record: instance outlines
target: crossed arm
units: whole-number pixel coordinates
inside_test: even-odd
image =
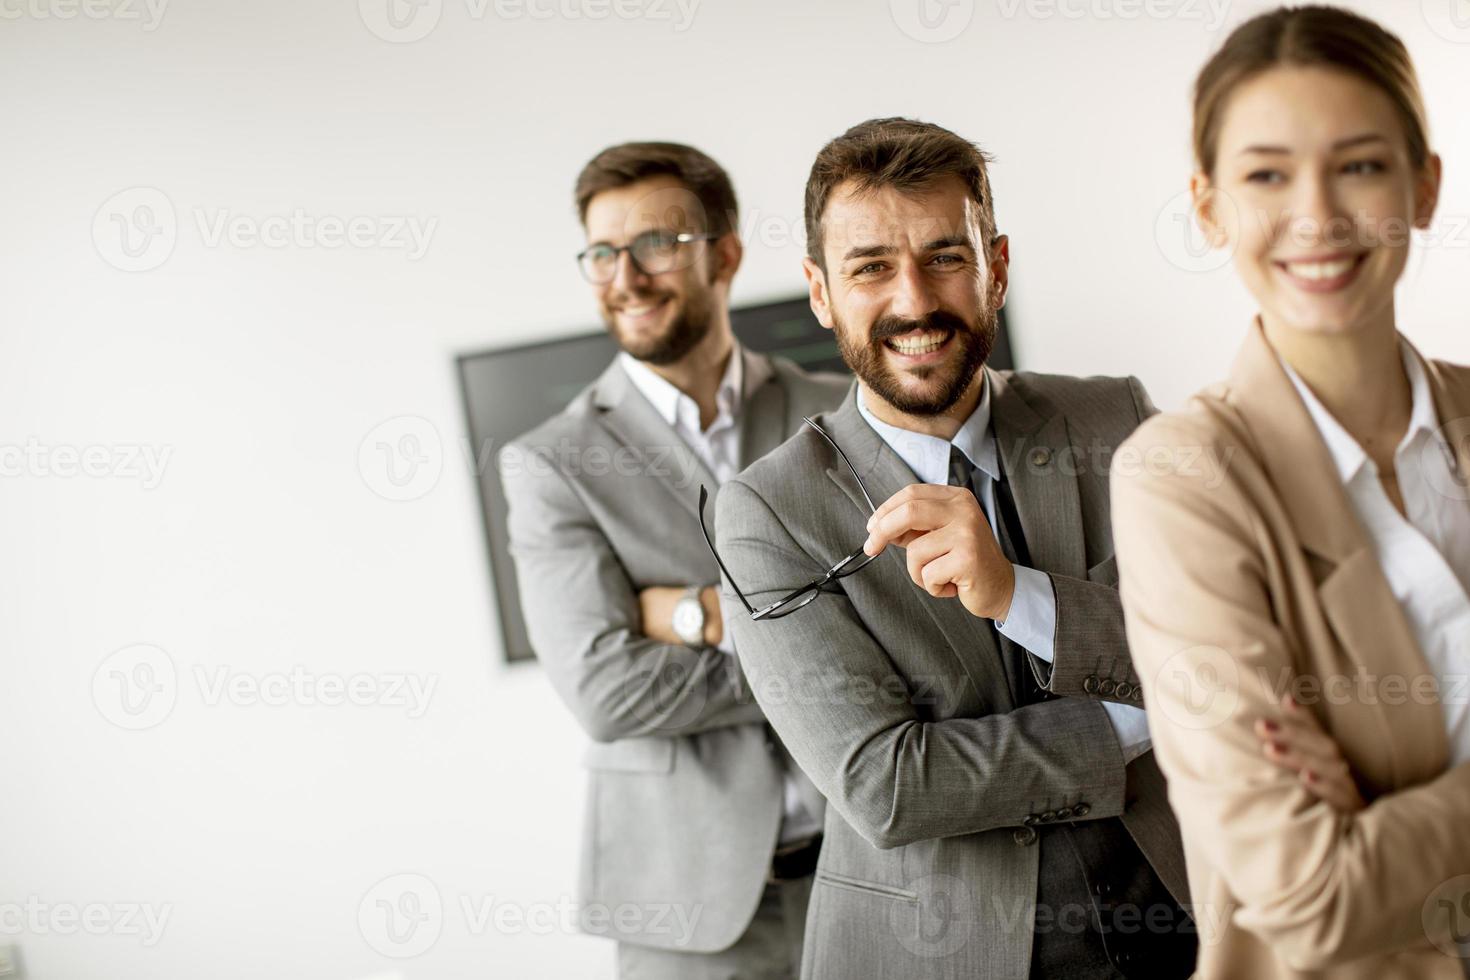
[[[660,589],[641,596],[602,531],[572,485],[548,461],[546,466],[502,468],[502,479],[509,505],[509,534],[528,635],[554,687],[592,739],[602,741],[641,736],[675,736],[764,720],[759,707],[752,699],[736,658],[712,646],[694,648],[672,640],[663,624],[644,624],[644,614],[671,604]]]
[[[1114,526],[1131,647],[1148,695],[1155,750],[1187,842],[1204,854],[1237,903],[1233,921],[1264,939],[1297,969],[1317,970],[1358,957],[1413,947],[1448,929],[1448,920],[1427,918],[1426,899],[1450,879],[1470,871],[1470,765],[1452,768],[1431,782],[1379,796],[1366,806],[1354,806],[1355,792],[1334,799],[1306,779],[1305,772],[1323,767],[1342,776],[1331,744],[1300,710],[1283,709],[1268,680],[1293,673],[1296,662],[1275,617],[1248,503],[1230,483],[1207,488],[1198,477],[1147,472],[1113,480]],[[1171,424],[1148,435],[1159,445],[1201,445],[1206,436]],[[1219,702],[1200,700],[1200,682],[1211,682]],[[1273,740],[1287,744],[1285,753],[1271,750]]]

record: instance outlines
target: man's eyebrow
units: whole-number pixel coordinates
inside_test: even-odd
[[[859,258],[871,258],[885,256],[894,253],[894,246],[883,244],[875,244],[871,245],[853,247],[843,257],[844,262]]]
[[[947,248],[962,247],[974,250],[974,246],[969,236],[961,234],[938,239],[925,243],[922,250],[929,251],[934,251]]]

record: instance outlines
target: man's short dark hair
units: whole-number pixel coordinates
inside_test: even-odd
[[[599,193],[624,187],[655,176],[666,175],[676,177],[695,197],[704,211],[705,231],[719,236],[735,230],[738,211],[736,196],[728,174],[718,163],[706,154],[690,146],[668,142],[630,142],[609,147],[600,152],[583,169],[576,180],[575,195],[579,218],[585,224],[587,210],[592,198]]]
[[[900,117],[871,119],[858,124],[825,145],[818,154],[809,175],[805,197],[805,222],[809,257],[825,272],[822,219],[831,195],[843,183],[853,180],[861,191],[889,187],[903,191],[919,189],[946,175],[960,176],[980,208],[981,248],[987,251],[997,234],[987,166],[991,158],[978,146],[937,125]]]

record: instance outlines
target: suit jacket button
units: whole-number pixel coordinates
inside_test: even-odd
[[[1121,681],[1116,686],[1116,692],[1119,697],[1126,698],[1131,698],[1133,689],[1132,685],[1125,681]]]
[[[1105,696],[1109,696],[1113,694],[1115,690],[1115,683],[1110,679],[1103,679],[1098,686],[1098,692]]]
[[[1034,826],[1038,821],[1038,815],[1032,814],[1025,817],[1022,822],[1023,826],[1030,827]]]
[[[1041,447],[1032,450],[1029,457],[1031,465],[1038,468],[1046,466],[1051,461],[1052,453],[1048,448]]]
[[[1143,695],[1140,687],[1135,686],[1130,699],[1140,704],[1143,700]]]
[[[1063,821],[1068,820],[1073,816],[1073,810],[1070,808],[1064,807],[1056,811],[1056,818]]]
[[[1099,686],[1098,678],[1094,675],[1090,675],[1083,680],[1083,691],[1089,694],[1096,694]]]
[[[1037,839],[1038,835],[1036,830],[1032,827],[1023,827],[1015,830],[1013,836],[1015,843],[1020,846],[1028,846],[1034,843]]]
[[[1043,823],[1049,823],[1055,821],[1057,817],[1057,812],[1052,810],[1042,812],[1039,819]]]
[[[1090,805],[1084,802],[1076,804],[1073,808],[1073,815],[1077,817],[1085,817],[1090,811]]]

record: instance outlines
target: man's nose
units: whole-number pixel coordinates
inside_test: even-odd
[[[616,290],[622,292],[635,292],[646,288],[650,278],[641,270],[633,259],[631,252],[626,250],[618,254],[614,271],[614,277],[610,285]]]
[[[928,278],[919,263],[903,262],[898,268],[895,283],[895,290],[890,301],[890,314],[910,320],[919,320],[938,309],[937,297]]]

